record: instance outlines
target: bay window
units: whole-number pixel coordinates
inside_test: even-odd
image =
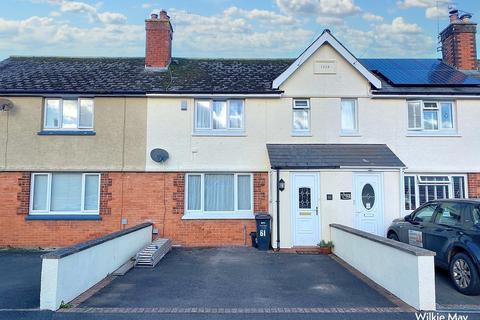
[[[44,124],[43,128],[49,130],[89,130],[93,129],[93,120],[94,106],[93,99],[79,98],[81,99],[52,99],[45,99],[44,118]]]
[[[455,199],[467,198],[466,181],[466,175],[421,175],[405,175],[404,180],[405,204],[405,210],[409,211],[414,210],[418,207],[431,200],[457,198]]]
[[[206,219],[211,218],[249,218],[253,217],[253,183],[252,175],[247,173],[191,173],[186,175],[186,211],[185,218],[202,218]]]
[[[244,100],[233,99],[231,100],[197,100],[195,104],[195,131],[201,133],[242,132],[244,129]]]
[[[310,134],[310,101],[307,99],[294,99],[293,102],[292,121],[293,129],[293,134]]]
[[[408,130],[410,131],[443,132],[454,132],[455,128],[454,121],[454,109],[453,102],[445,101],[423,101],[420,100],[416,101],[408,101]]]
[[[100,185],[100,174],[96,173],[32,173],[30,214],[63,214],[99,214]]]

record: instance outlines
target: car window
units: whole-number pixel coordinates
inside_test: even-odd
[[[472,213],[473,223],[474,225],[479,224],[480,224],[480,207],[476,206],[472,209]]]
[[[437,206],[436,204],[432,204],[424,207],[415,212],[413,219],[413,221],[418,222],[427,222],[431,221],[431,219],[434,213]]]
[[[444,203],[440,204],[435,220],[435,223],[444,225],[453,226],[460,226],[462,222],[461,219],[462,212],[467,208],[468,204],[451,202],[452,203]]]

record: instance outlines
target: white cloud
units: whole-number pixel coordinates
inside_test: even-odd
[[[181,48],[180,55],[197,56],[235,57],[284,56],[293,51],[299,50],[312,36],[314,32],[298,27],[291,27],[297,22],[289,17],[265,10],[245,10],[234,7],[230,7],[219,15],[207,16],[187,12],[183,10],[170,9],[169,14],[175,29],[174,40],[174,48]]]
[[[84,2],[68,0],[32,0],[35,2],[46,2],[58,6],[61,12],[71,12],[75,13],[84,14],[88,17],[91,22],[100,22],[106,24],[122,24],[126,22],[127,18],[125,15],[119,13],[109,12],[101,12],[95,7]]]
[[[371,56],[388,57],[431,57],[435,55],[435,39],[423,33],[421,27],[416,24],[407,23],[403,17],[397,17],[390,23],[384,23],[375,25],[369,30],[365,31],[351,28],[344,26],[337,29],[339,39],[343,40],[346,45],[359,57]]]
[[[361,11],[360,7],[356,6],[353,0],[275,0],[278,6],[285,14],[292,15],[300,14],[315,15],[331,15],[339,17],[347,16],[359,13]]]
[[[366,12],[368,13],[364,13],[362,16],[363,19],[370,22],[382,22],[384,19],[384,17],[370,13]]]
[[[445,7],[439,8],[441,7],[431,7],[426,9],[425,16],[430,19],[434,19],[438,17],[448,17],[448,9]]]
[[[389,33],[404,34],[417,33],[421,33],[422,31],[421,27],[417,24],[411,23],[407,23],[404,19],[403,17],[396,17],[392,22],[391,24],[382,24],[378,26],[377,25],[377,30],[381,32]]]
[[[398,0],[397,5],[401,8],[405,9],[412,8],[425,8],[425,16],[430,19],[434,19],[438,17],[448,17],[448,6],[454,3],[452,0]]]

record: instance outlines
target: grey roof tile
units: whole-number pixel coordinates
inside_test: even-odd
[[[352,167],[390,167],[394,168],[405,167],[404,163],[384,144],[267,144],[267,148],[271,166],[272,168],[287,169],[314,169],[329,168]]]

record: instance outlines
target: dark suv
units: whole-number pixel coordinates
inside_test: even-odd
[[[463,200],[439,200],[427,202],[409,215],[402,219],[394,220],[387,233],[388,238],[424,248],[436,252],[435,265],[449,270],[451,278],[458,291],[464,294],[473,295],[480,293],[480,200],[462,199]]]

